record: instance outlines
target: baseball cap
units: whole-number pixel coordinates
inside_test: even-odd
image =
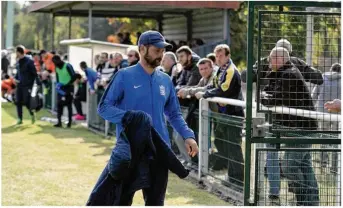
[[[145,45],[153,45],[158,48],[165,48],[172,49],[172,45],[166,42],[164,36],[163,38],[162,34],[156,31],[149,30],[141,34],[140,38],[139,36],[138,46]]]

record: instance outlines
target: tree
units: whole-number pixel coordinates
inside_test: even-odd
[[[119,33],[124,33],[129,31],[130,35],[131,42],[135,44],[137,42],[137,38],[136,33],[139,32],[143,32],[147,30],[150,30],[157,27],[157,21],[153,19],[143,19],[123,18],[107,18],[108,22],[113,28],[113,33],[108,35],[115,35]]]

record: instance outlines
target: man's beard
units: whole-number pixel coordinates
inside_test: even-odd
[[[152,59],[148,53],[147,52],[144,56],[144,58],[147,64],[149,65],[153,68],[155,68],[160,65],[160,63],[162,59],[162,57],[158,58],[157,58],[153,60]]]
[[[191,61],[190,61],[187,59],[185,63],[183,65],[184,68],[190,65]]]

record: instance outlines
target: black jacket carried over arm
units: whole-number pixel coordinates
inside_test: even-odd
[[[141,189],[150,188],[149,196],[150,204],[146,200],[146,205],[160,205],[163,203],[165,190],[168,176],[168,169],[182,178],[188,177],[189,171],[184,168],[171,149],[152,126],[152,120],[147,114],[141,111],[128,111],[124,116],[122,120],[123,130],[117,139],[116,145],[112,151],[109,161],[97,182],[87,202],[87,206],[100,206],[131,205],[132,201],[128,203],[125,199],[129,198],[132,194]]]

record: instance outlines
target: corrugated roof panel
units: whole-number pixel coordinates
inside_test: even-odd
[[[223,40],[223,10],[214,10],[210,11],[208,11],[204,12],[200,11],[193,14],[193,23],[192,21],[193,27],[193,38],[198,38],[202,39],[207,43],[219,41]]]
[[[162,23],[163,31],[163,35],[164,35],[166,39],[175,41],[177,43],[181,40],[187,41],[187,24],[186,17],[184,16],[173,16],[175,17],[171,17],[163,19]]]

